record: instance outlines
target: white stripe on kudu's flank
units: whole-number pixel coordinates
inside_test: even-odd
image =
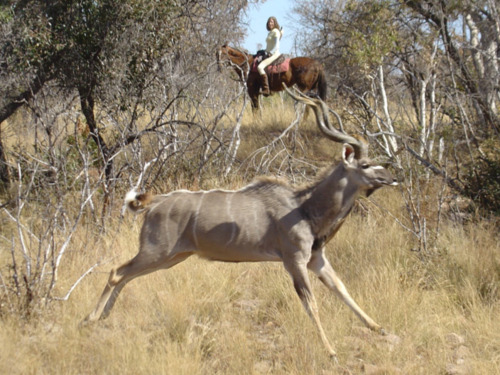
[[[205,191],[198,192],[202,195],[199,198],[199,202],[196,210],[195,213],[194,221],[192,230],[194,243],[195,243],[196,248],[198,248],[199,244],[197,236],[197,226],[198,218],[206,191]]]
[[[230,244],[235,238],[235,236],[237,229],[235,224],[234,223],[234,219],[232,209],[232,201],[236,193],[233,192],[232,194],[226,194],[224,202],[226,203],[226,211],[228,218],[228,222],[233,223],[231,226],[231,233],[229,238],[227,242],[226,241],[226,246]]]

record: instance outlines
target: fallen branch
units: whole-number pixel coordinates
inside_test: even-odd
[[[96,263],[77,279],[77,280],[71,287],[64,297],[53,297],[54,300],[61,301],[67,301],[74,290],[80,282],[98,266],[100,265],[100,263]]]

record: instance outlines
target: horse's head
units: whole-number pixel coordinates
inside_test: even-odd
[[[219,49],[216,54],[216,59],[219,72],[223,66],[230,66],[234,68],[241,80],[246,79],[250,67],[253,60],[253,56],[247,53],[236,48],[231,47],[224,43]]]

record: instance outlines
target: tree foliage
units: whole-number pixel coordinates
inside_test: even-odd
[[[191,59],[189,69],[198,73],[212,56],[216,46],[230,32],[222,27],[223,21],[237,25],[247,1],[232,2],[229,7],[224,1],[215,7],[208,1],[185,0],[179,1],[170,0],[164,1],[134,0],[127,1],[105,0],[82,0],[22,1],[11,1],[0,8],[0,13],[5,20],[3,39],[0,40],[3,84],[0,84],[0,123],[8,118],[49,83],[67,92],[77,92],[82,112],[89,130],[89,135],[98,147],[107,178],[111,180],[113,172],[112,157],[122,147],[123,141],[113,142],[103,137],[101,126],[96,119],[97,104],[102,107],[107,104],[126,110],[142,105],[151,105],[151,98],[158,94],[158,81],[171,82],[171,77],[179,74],[182,63]],[[238,27],[234,27],[232,37],[237,40],[242,34]],[[135,125],[132,119],[128,131],[133,133]]]
[[[500,71],[498,63],[500,54],[500,17],[497,4],[489,0],[470,2],[370,0],[325,1],[309,0],[295,6],[301,23],[307,30],[300,41],[305,53],[314,55],[325,63],[339,94],[345,94],[350,101],[347,107],[354,121],[360,123],[362,131],[379,133],[377,142],[392,161],[401,167],[400,150],[406,148],[420,164],[442,176],[452,189],[479,202],[490,202],[481,206],[486,210],[499,211],[490,195],[498,189],[489,189],[488,197],[480,198],[485,192],[484,186],[496,186],[492,179],[498,179],[498,175],[491,172],[496,164],[491,152],[483,151],[486,144],[498,151],[500,126],[498,113],[500,94],[499,88]]]

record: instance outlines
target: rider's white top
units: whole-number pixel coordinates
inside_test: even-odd
[[[270,53],[271,55],[278,54],[279,54],[279,42],[283,32],[276,28],[274,28],[269,32],[267,37],[266,40],[266,52]]]

